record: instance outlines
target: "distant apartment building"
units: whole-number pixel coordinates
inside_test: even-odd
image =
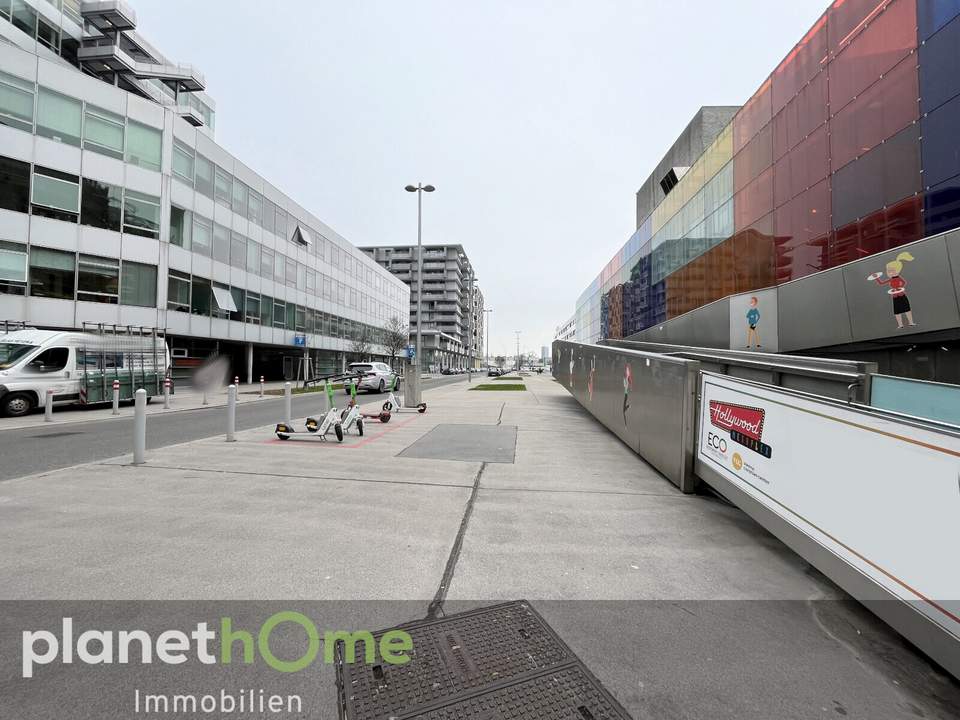
[[[422,342],[421,367],[426,371],[438,372],[445,368],[479,368],[484,354],[484,297],[477,284],[474,268],[461,245],[423,245],[423,293],[421,301],[422,322],[421,331]],[[417,247],[408,245],[365,247],[359,248],[380,265],[410,287],[409,329],[411,340],[415,337],[417,324]]]

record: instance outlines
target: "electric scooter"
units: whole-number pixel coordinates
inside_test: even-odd
[[[395,394],[394,389],[399,388],[401,380],[398,376],[396,385],[391,390],[386,401],[383,403],[382,410],[386,412],[402,412],[415,410],[419,413],[425,413],[428,405],[423,401],[414,408],[404,408],[402,404]]]
[[[326,386],[327,402],[328,409],[320,421],[312,417],[306,419],[305,425],[308,432],[318,434],[320,441],[325,441],[328,433],[332,427],[339,442],[343,441],[344,434],[339,412],[335,405],[332,382],[333,377],[325,379]],[[291,435],[297,433],[287,423],[278,423],[275,432],[280,440],[289,440]]]
[[[364,433],[363,418],[359,405],[357,403],[357,395],[356,388],[360,376],[349,379],[349,390],[351,397],[347,407],[343,411],[340,416],[340,422],[343,432],[347,432],[352,425],[356,425],[357,434],[362,437]]]

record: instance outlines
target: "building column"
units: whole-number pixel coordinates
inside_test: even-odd
[[[247,343],[246,348],[247,385],[253,384],[253,366],[254,350],[253,343]]]

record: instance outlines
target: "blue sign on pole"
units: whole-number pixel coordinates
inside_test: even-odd
[[[406,348],[406,355],[409,360],[415,359],[416,349],[414,345],[408,345]]]
[[[298,347],[306,347],[306,336],[299,334],[294,336],[294,345]]]

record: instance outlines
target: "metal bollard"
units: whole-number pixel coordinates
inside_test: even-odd
[[[285,402],[285,411],[284,418],[287,425],[292,425],[292,387],[290,382],[286,382],[284,390]]]
[[[45,401],[45,422],[53,422],[53,404],[54,390],[49,388],[46,392]]]
[[[260,376],[260,398],[264,398],[264,376]]]
[[[164,409],[170,409],[170,397],[171,381],[169,377],[164,378]]]
[[[113,392],[112,401],[112,415],[119,415],[119,406],[120,384],[119,380],[114,379],[112,387]]]
[[[146,392],[143,388],[136,390],[135,397],[134,422],[134,440],[133,463],[136,465],[145,463],[146,423]]]
[[[204,406],[208,405],[207,391],[205,390],[203,391],[202,404]]]
[[[237,385],[230,385],[228,389],[227,414],[227,421],[226,442],[235,442],[236,415],[237,397]]]

